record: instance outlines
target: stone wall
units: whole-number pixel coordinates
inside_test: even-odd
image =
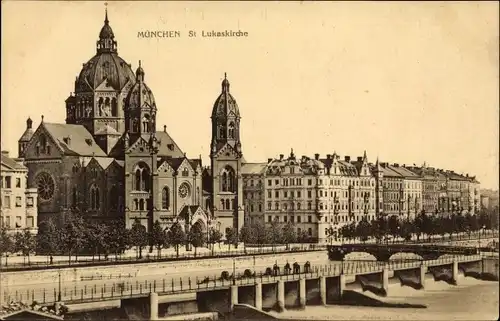
[[[128,264],[68,268],[25,271],[12,271],[14,272],[3,271],[0,276],[0,283],[2,288],[6,289],[13,286],[22,285],[29,285],[57,283],[59,279],[59,272],[61,275],[61,282],[68,286],[68,283],[79,282],[83,280],[96,279],[112,279],[117,280],[120,276],[124,279],[145,276],[162,275],[168,275],[168,273],[179,273],[203,271],[212,269],[226,270],[232,273],[233,265],[233,258],[215,258],[213,259],[206,259],[179,261],[133,264]],[[321,261],[323,265],[327,260],[327,255],[325,251],[311,251],[309,252],[301,252],[273,254],[264,254],[252,256],[244,256],[234,258],[237,273],[242,273],[247,268],[252,269],[255,263],[256,270],[260,271],[272,266],[276,261],[282,269],[287,260],[291,264],[297,262],[302,265],[308,260],[314,265],[313,261]]]

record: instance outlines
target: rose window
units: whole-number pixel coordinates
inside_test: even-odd
[[[186,183],[182,183],[179,188],[179,194],[181,198],[187,198],[190,194],[190,188],[188,184]]]
[[[55,184],[55,183],[51,175],[45,172],[42,172],[37,176],[36,181],[36,185],[38,190],[38,194],[39,198],[43,201],[49,201],[54,196]]]

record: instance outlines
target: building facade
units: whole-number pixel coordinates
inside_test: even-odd
[[[29,228],[32,233],[36,235],[37,229],[37,188],[27,188],[28,168],[22,164],[22,160],[17,160],[9,157],[9,152],[2,151],[1,158],[1,172],[0,176],[1,184],[0,226],[7,228],[8,232],[13,233],[19,232],[25,228]]]
[[[146,75],[140,61],[135,73],[127,62],[118,55],[118,46],[106,12],[105,19],[97,40],[96,53],[83,67],[74,84],[74,92],[66,99],[66,124],[45,122],[43,115],[36,131],[30,118],[27,122],[26,131],[19,140],[19,155],[28,169],[28,186],[38,190],[38,207],[40,220],[55,219],[60,225],[69,212],[80,212],[87,218],[102,221],[118,219],[124,220],[129,229],[137,220],[149,230],[157,220],[166,228],[177,222],[181,222],[183,227],[188,228],[195,224],[201,224],[203,230],[216,225],[224,232],[229,227],[241,227],[243,223],[242,177],[241,172],[243,158],[239,136],[240,117],[236,102],[229,92],[229,80],[223,79],[222,90],[213,108],[212,118],[211,171],[202,166],[201,157],[189,159],[163,126],[163,131],[158,131],[156,117],[159,108],[166,108],[157,104],[153,92],[146,83]]]
[[[270,159],[265,163],[244,163],[242,172],[244,184],[245,212],[248,216],[249,221],[261,220],[268,224],[274,221],[285,224],[292,223],[295,227],[297,233],[306,235],[321,242],[327,241],[330,229],[336,230],[346,224],[360,221],[364,218],[371,220],[375,219],[377,211],[377,200],[382,201],[377,195],[376,180],[369,163],[366,154],[353,160],[347,155],[343,160],[336,154],[329,154],[322,158],[316,153],[313,159],[306,156],[297,158],[292,150],[287,158],[282,153],[278,159]]]

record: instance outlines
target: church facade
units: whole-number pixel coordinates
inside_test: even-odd
[[[183,222],[186,228],[199,223],[205,231],[211,227],[219,228],[223,235],[228,228],[241,228],[243,221],[242,185],[241,168],[243,159],[239,132],[240,118],[238,107],[234,98],[229,92],[229,80],[223,79],[221,93],[214,103],[212,115],[211,167],[203,167],[201,158],[189,158],[163,127],[163,131],[157,131],[156,117],[158,109],[152,90],[145,83],[145,72],[140,63],[134,74],[130,65],[118,55],[117,43],[106,12],[106,17],[96,45],[96,55],[85,64],[75,81],[74,90],[66,100],[66,124],[48,122],[41,115],[41,121],[36,130],[32,130],[32,119],[27,120],[27,129],[18,142],[20,156],[29,170],[28,185],[38,189],[38,209],[40,222],[51,218],[61,224],[69,212],[77,211],[84,214],[87,218],[102,221],[117,219],[124,219],[128,229],[137,219],[149,230],[154,222],[159,221],[166,229],[175,222]]]

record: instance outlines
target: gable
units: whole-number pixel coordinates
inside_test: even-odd
[[[104,79],[97,87],[95,90],[98,91],[107,91],[114,92],[115,90],[111,85],[110,87],[109,81],[106,79]]]
[[[226,143],[222,148],[220,148],[216,155],[216,157],[223,160],[224,159],[232,159],[239,158],[239,155],[235,150],[230,144]]]
[[[191,165],[188,159],[186,158],[185,158],[178,167],[177,170],[178,173],[182,176],[193,176],[194,174],[194,170]]]
[[[162,162],[158,168],[158,172],[169,173],[173,173],[174,171],[174,170],[166,160]]]
[[[150,153],[150,149],[149,144],[144,138],[140,137],[126,150],[126,153],[139,154],[148,154]]]
[[[33,135],[25,150],[25,159],[32,159],[55,158],[61,158],[64,152],[60,146],[57,142],[45,127],[43,123],[39,125],[39,126]]]

